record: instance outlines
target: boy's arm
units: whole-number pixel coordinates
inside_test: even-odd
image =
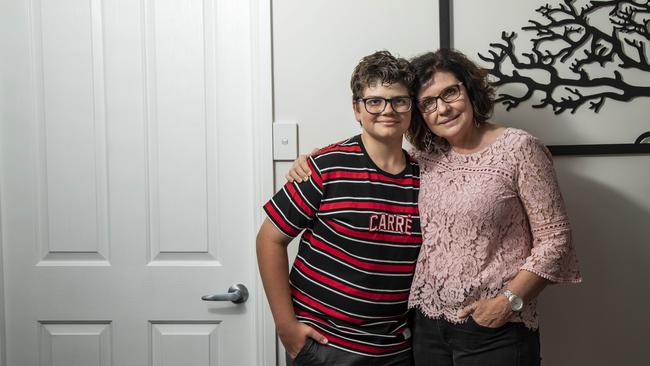
[[[289,282],[287,246],[291,239],[278,230],[267,218],[262,225],[257,235],[256,246],[258,265],[265,292],[268,299],[278,334],[286,350],[291,357],[295,358],[297,354],[304,345],[308,337],[312,338],[319,343],[327,343],[327,339],[309,326],[300,322],[296,319],[291,298]]]

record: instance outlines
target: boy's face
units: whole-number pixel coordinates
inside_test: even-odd
[[[403,135],[410,125],[412,113],[412,106],[409,111],[399,112],[394,109],[403,110],[407,109],[405,103],[412,103],[407,87],[400,83],[388,85],[382,85],[378,83],[365,89],[363,93],[363,99],[367,100],[365,106],[363,100],[353,101],[353,108],[356,118],[361,124],[364,133],[377,140],[391,140],[393,139],[401,141]],[[392,100],[393,102],[385,102],[378,99],[368,99],[371,98],[382,98]],[[381,104],[385,103],[385,109],[381,113]]]

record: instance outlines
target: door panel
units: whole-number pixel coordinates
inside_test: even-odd
[[[110,323],[52,323],[42,322],[40,326],[39,338],[41,365],[52,366],[74,366],[97,365],[106,366],[111,364],[111,344]]]

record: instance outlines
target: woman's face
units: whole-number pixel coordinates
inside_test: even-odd
[[[439,71],[434,74],[431,80],[422,87],[418,94],[418,102],[422,105],[423,102],[436,103],[436,110],[432,112],[425,112],[423,108],[420,108],[424,119],[429,129],[435,134],[445,139],[453,146],[454,142],[467,136],[471,133],[474,125],[474,118],[472,105],[465,87],[452,73],[445,71]],[[446,103],[441,97],[449,100],[455,97],[455,87],[460,93],[456,99]],[[431,101],[433,97],[438,97],[435,101]]]

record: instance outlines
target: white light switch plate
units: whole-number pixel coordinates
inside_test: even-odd
[[[294,160],[297,158],[298,144],[297,123],[293,122],[275,122],[273,125],[273,150],[274,160]]]

